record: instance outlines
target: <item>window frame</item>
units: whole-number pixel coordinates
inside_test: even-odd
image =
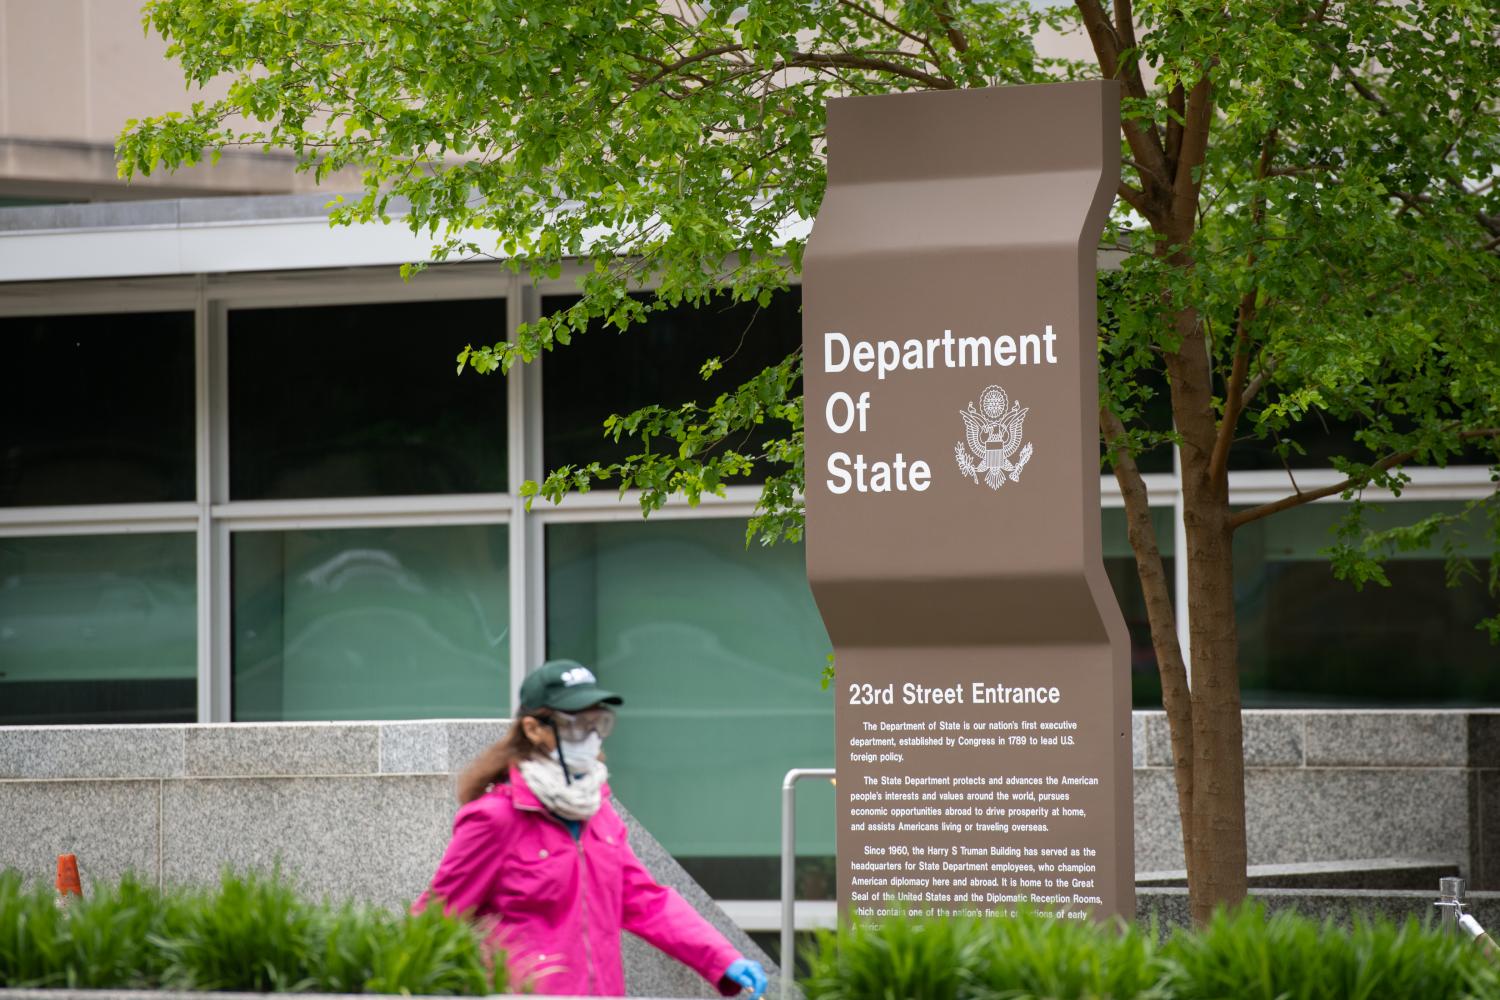
[[[231,662],[230,542],[233,532],[318,528],[508,524],[511,650],[508,674],[512,705],[527,671],[546,655],[545,527],[551,524],[640,520],[639,491],[602,490],[567,496],[560,505],[540,500],[531,510],[519,492],[256,501],[228,500],[227,320],[230,309],[496,298],[506,301],[492,340],[514,340],[519,324],[538,318],[544,296],[574,294],[583,265],[573,262],[556,278],[535,282],[489,263],[437,264],[409,283],[398,280],[390,266],[0,284],[0,315],[103,314],[180,310],[194,313],[196,494],[194,502],[0,508],[0,536],[166,532],[194,532],[198,557],[198,722],[224,722],[230,720]],[[508,483],[542,478],[542,381],[545,355],[506,374]],[[1367,490],[1382,502],[1461,501],[1487,495],[1494,489],[1487,466],[1417,469],[1399,497]],[[652,519],[745,519],[753,513],[761,488],[742,484],[692,506],[680,497],[669,500]],[[1250,506],[1280,498],[1293,487],[1284,471],[1232,471],[1229,476],[1230,503]],[[1171,509],[1177,552],[1185,552],[1180,472],[1174,452],[1173,472],[1144,475],[1151,506]],[[1186,654],[1187,564],[1175,560],[1177,622]],[[1336,470],[1326,469],[1296,470],[1297,484],[1306,489],[1340,481]],[[1101,506],[1121,508],[1124,501],[1112,475],[1100,476]],[[1336,495],[1319,503],[1342,503]]]

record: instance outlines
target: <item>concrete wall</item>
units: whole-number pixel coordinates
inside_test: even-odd
[[[213,882],[223,867],[266,868],[278,860],[309,894],[405,907],[427,885],[446,844],[456,806],[452,775],[505,731],[505,723],[490,720],[403,723],[194,725],[0,728],[0,866],[50,876],[58,853],[77,853],[86,894],[95,880],[113,880],[129,869],[169,884]],[[757,948],[623,808],[634,849],[660,882],[674,886],[746,954],[771,965]],[[627,934],[625,961],[630,995],[662,997],[718,996],[698,977]]]
[[[1249,862],[1253,865],[1369,858],[1429,859],[1456,864],[1474,889],[1500,889],[1500,711],[1456,710],[1452,711],[1249,711],[1245,713],[1246,788]],[[1136,850],[1137,872],[1182,868],[1183,860],[1167,723],[1163,712],[1136,713],[1134,722]]]

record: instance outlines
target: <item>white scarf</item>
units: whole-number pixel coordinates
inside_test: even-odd
[[[601,760],[595,759],[582,766],[581,772],[575,772],[570,783],[566,780],[561,764],[553,757],[536,757],[520,762],[518,768],[527,785],[543,805],[560,817],[570,820],[588,820],[599,810],[602,799],[602,786],[608,776],[607,768]],[[570,770],[580,766],[570,762]]]

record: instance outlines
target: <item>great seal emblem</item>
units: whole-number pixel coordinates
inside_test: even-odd
[[[955,455],[960,471],[978,484],[981,472],[986,485],[997,491],[1008,477],[1013,482],[1019,482],[1022,470],[1032,456],[1033,448],[1030,442],[1021,447],[1024,420],[1030,408],[1021,408],[1019,401],[1011,401],[1004,389],[997,385],[989,385],[980,394],[977,410],[972,400],[960,413],[965,427],[965,441],[956,442]],[[1019,457],[1011,461],[1019,447]]]

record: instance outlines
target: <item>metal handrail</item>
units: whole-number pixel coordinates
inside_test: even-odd
[[[793,768],[785,774],[782,787],[781,897],[781,944],[780,957],[782,1000],[789,1000],[795,965],[794,923],[795,919],[795,816],[796,812],[795,789],[797,782],[805,778],[836,778],[836,770],[831,768]]]
[[[1463,905],[1464,880],[1456,877],[1445,877],[1440,879],[1440,899],[1434,904],[1439,910],[1439,926],[1453,934],[1463,933],[1478,943],[1485,953],[1492,958],[1500,958],[1500,948],[1472,915],[1464,912]]]

